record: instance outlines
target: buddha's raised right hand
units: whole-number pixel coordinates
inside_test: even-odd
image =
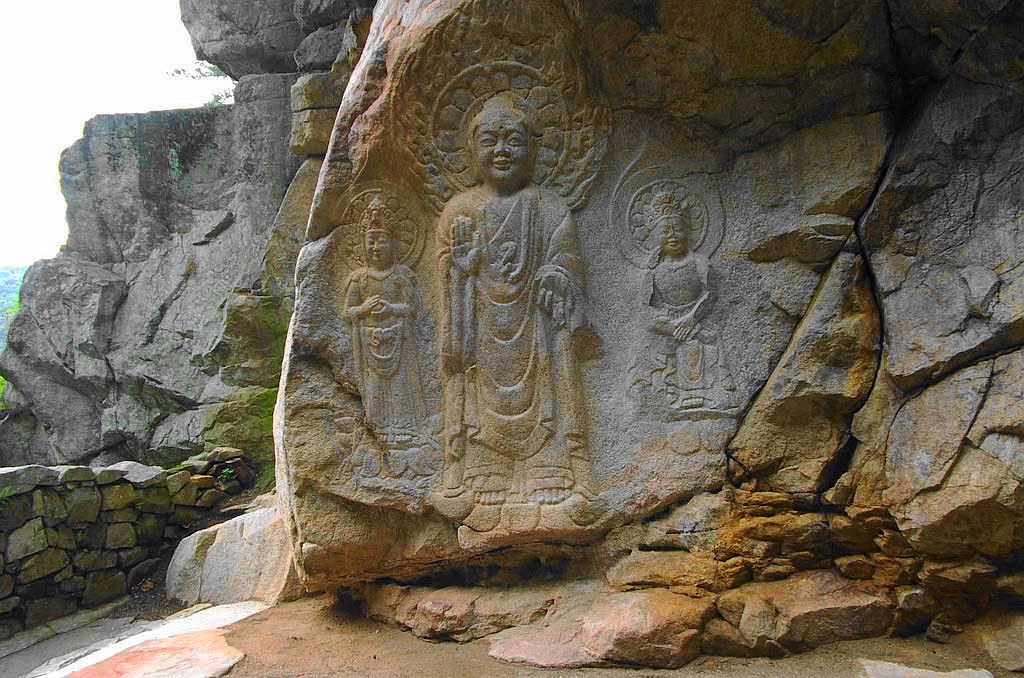
[[[481,259],[480,240],[480,235],[473,220],[464,216],[453,219],[451,227],[451,238],[452,244],[451,253],[453,264],[467,275],[475,275]]]

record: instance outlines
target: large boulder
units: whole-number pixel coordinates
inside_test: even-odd
[[[894,605],[884,594],[843,578],[831,570],[797,575],[785,581],[765,583],[751,583],[723,594],[717,601],[718,611],[724,621],[705,642],[714,649],[725,650],[722,654],[746,654],[728,651],[730,642],[752,652],[776,648],[783,654],[788,651],[804,651],[827,643],[875,636],[886,633],[893,619]]]
[[[263,508],[197,532],[182,540],[175,551],[168,568],[166,579],[167,596],[189,606],[202,602],[225,604],[247,601],[274,603],[292,600],[302,595],[295,572],[283,521],[276,508]]]
[[[232,0],[179,0],[182,19],[191,36],[194,49],[199,58],[215,64],[235,80],[247,75],[266,73],[282,73],[295,71],[294,52],[304,36],[303,28],[292,11],[292,0],[272,0],[255,3]]]
[[[609,4],[569,11],[559,2],[451,2],[381,2],[337,115],[297,269],[297,292],[276,419],[279,474],[300,570],[310,586],[332,588],[381,577],[412,578],[507,547],[526,552],[539,543],[587,541],[725,483],[730,441],[745,424],[743,445],[756,475],[778,474],[770,487],[811,494],[827,488],[847,450],[849,419],[869,391],[878,356],[877,315],[853,223],[870,201],[892,132],[887,88],[880,74],[892,65],[884,41],[886,16],[880,4],[848,2],[807,22],[798,12],[762,10],[759,4],[665,3],[646,13]],[[489,119],[516,119],[536,139],[497,198],[480,185],[502,184],[505,160],[493,171],[477,164],[491,137],[473,135]],[[367,232],[387,233],[394,246],[374,263],[365,249]],[[686,230],[689,243],[664,243],[664,226]],[[747,409],[760,391],[765,401],[746,424]]]

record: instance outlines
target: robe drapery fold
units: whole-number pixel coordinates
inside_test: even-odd
[[[345,318],[350,328],[353,357],[363,382],[361,390],[366,416],[380,429],[388,433],[389,443],[399,443],[418,432],[427,418],[419,373],[415,323],[422,301],[415,275],[406,266],[396,265],[386,271],[377,271],[367,268],[358,269],[348,277],[345,288]],[[352,310],[372,295],[377,295],[398,309],[394,314],[369,315],[363,318],[356,318]]]
[[[572,476],[570,455],[584,444],[580,383],[569,342],[571,332],[583,324],[582,303],[565,304],[564,321],[556,323],[540,304],[540,279],[547,274],[557,274],[566,285],[566,297],[580,300],[584,286],[574,219],[559,195],[545,189],[530,186],[518,191],[504,215],[482,193],[471,190],[452,199],[441,216],[438,236],[441,260],[448,282],[443,292],[442,363],[444,382],[446,444],[459,436],[466,436],[466,478],[485,473],[511,474],[510,460],[527,460],[527,466],[563,470],[566,476]],[[479,233],[480,256],[474,271],[466,273],[455,263],[452,248],[452,222],[461,216],[472,219]]]

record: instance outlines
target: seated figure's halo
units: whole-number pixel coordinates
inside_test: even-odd
[[[341,258],[347,268],[354,269],[365,265],[364,238],[367,220],[372,216],[387,222],[382,224],[392,240],[394,248],[394,264],[412,265],[418,258],[423,246],[421,231],[406,204],[392,190],[379,186],[364,186],[356,188],[351,197],[339,202],[339,220],[343,235]]]
[[[536,145],[536,160],[533,175],[533,182],[541,186],[558,173],[566,158],[569,145],[567,139],[571,125],[564,97],[558,89],[547,82],[540,71],[524,64],[508,61],[494,61],[471,66],[457,75],[439,94],[432,112],[430,133],[436,150],[438,169],[454,192],[462,191],[478,183],[473,166],[468,129],[472,120],[486,102],[496,95],[507,92],[530,121]]]
[[[680,176],[670,168],[647,168],[624,178],[615,191],[609,213],[613,224],[620,230],[621,235],[616,240],[624,257],[637,267],[648,268],[657,263],[664,236],[664,226],[668,218],[679,220],[688,231],[688,250],[710,257],[716,251],[724,236],[724,216],[720,196],[710,177],[702,174]]]
[[[639,241],[644,249],[652,252],[658,249],[664,235],[664,221],[668,218],[680,219],[688,233],[690,250],[699,250],[707,232],[709,210],[701,195],[694,193],[688,193],[685,187],[670,181],[652,183],[633,196],[629,211],[629,217],[633,238]]]

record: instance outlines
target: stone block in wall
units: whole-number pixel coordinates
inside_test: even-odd
[[[0,487],[8,487],[11,496],[30,491],[37,486],[43,486],[56,485],[59,481],[59,473],[50,467],[35,465],[26,465],[0,468]]]
[[[75,482],[95,481],[95,472],[91,467],[74,465],[60,465],[52,467],[58,473],[58,479],[60,484]]]
[[[106,485],[121,479],[128,474],[126,470],[113,468],[108,467],[96,471],[95,478],[96,485]]]
[[[72,489],[64,495],[64,502],[67,512],[67,522],[72,527],[81,527],[94,522],[99,514],[102,499],[98,489],[89,485]]]
[[[140,511],[150,513],[169,513],[172,507],[170,494],[166,487],[150,487],[140,491],[141,501],[137,503],[136,507]]]
[[[101,489],[102,501],[102,509],[106,511],[122,509],[133,505],[137,497],[136,489],[129,483],[118,483],[106,486]]]
[[[8,598],[0,600],[0,615],[5,614],[10,612],[19,606],[21,602],[21,598],[17,596],[13,596]]]
[[[198,489],[208,489],[214,487],[217,481],[215,477],[211,475],[201,474],[192,476],[191,483]]]
[[[172,503],[176,506],[194,506],[197,498],[197,494],[198,490],[197,485],[193,482],[189,482],[172,497]]]
[[[51,597],[24,601],[25,617],[25,627],[31,628],[75,612],[78,608],[74,601],[66,598]]]
[[[46,526],[51,527],[63,521],[67,516],[67,511],[63,501],[60,495],[55,489],[47,488],[36,489],[32,494],[33,500],[33,510],[36,516],[42,517]]]
[[[89,572],[112,568],[117,565],[117,556],[116,552],[105,550],[86,550],[77,552],[73,557],[74,567],[81,572]]]
[[[33,508],[30,495],[18,494],[8,498],[3,507],[3,511],[0,511],[0,532],[9,532],[21,526],[33,516]]]
[[[84,590],[85,584],[85,580],[84,576],[76,575],[60,583],[59,587],[62,592],[69,593],[79,593]]]
[[[326,153],[336,115],[336,111],[329,109],[316,109],[299,112],[293,115],[291,146],[292,152],[299,156],[320,155]]]
[[[208,461],[213,462],[222,462],[242,457],[244,456],[244,452],[240,449],[226,446],[221,446],[213,449],[207,456]]]
[[[343,71],[339,72],[331,71],[311,73],[300,76],[291,89],[291,109],[293,113],[315,109],[331,109],[336,111],[340,105],[349,73]]]
[[[9,575],[4,574],[0,576],[0,598],[2,598],[10,595],[14,587],[14,579]]]
[[[135,530],[131,523],[114,523],[107,526],[105,545],[106,548],[111,549],[130,548],[136,546],[137,540]]]
[[[161,468],[154,466],[150,466],[131,461],[123,461],[112,465],[109,468],[117,469],[126,471],[124,479],[130,482],[137,488],[144,488],[165,483],[167,476],[167,472]]]
[[[84,529],[77,531],[75,535],[78,548],[83,549],[97,549],[102,548],[105,543],[106,537],[106,524],[99,522],[93,522]]]
[[[82,597],[81,606],[89,608],[108,602],[126,593],[127,589],[125,573],[119,570],[111,569],[91,573],[86,576],[85,587]]]
[[[10,533],[5,553],[5,558],[7,562],[15,561],[43,550],[47,547],[47,541],[43,518],[35,518]]]
[[[48,548],[24,560],[16,579],[19,584],[29,583],[61,570],[70,563],[67,554],[63,549]]]
[[[73,531],[68,527],[60,527],[56,528],[45,528],[48,545],[70,551],[75,551],[76,545]]]
[[[138,517],[138,511],[133,508],[125,508],[109,511],[103,511],[100,515],[100,519],[105,523],[130,523],[136,521]]]
[[[117,552],[117,561],[121,570],[126,570],[141,562],[146,559],[147,551],[142,546],[137,546],[132,548],[123,550]]]
[[[186,485],[191,477],[192,474],[188,471],[182,471],[168,476],[167,481],[166,488],[168,492],[172,497]]]
[[[164,531],[167,520],[166,516],[149,513],[142,513],[135,525],[137,540],[138,544],[153,544],[161,542],[164,538]]]

